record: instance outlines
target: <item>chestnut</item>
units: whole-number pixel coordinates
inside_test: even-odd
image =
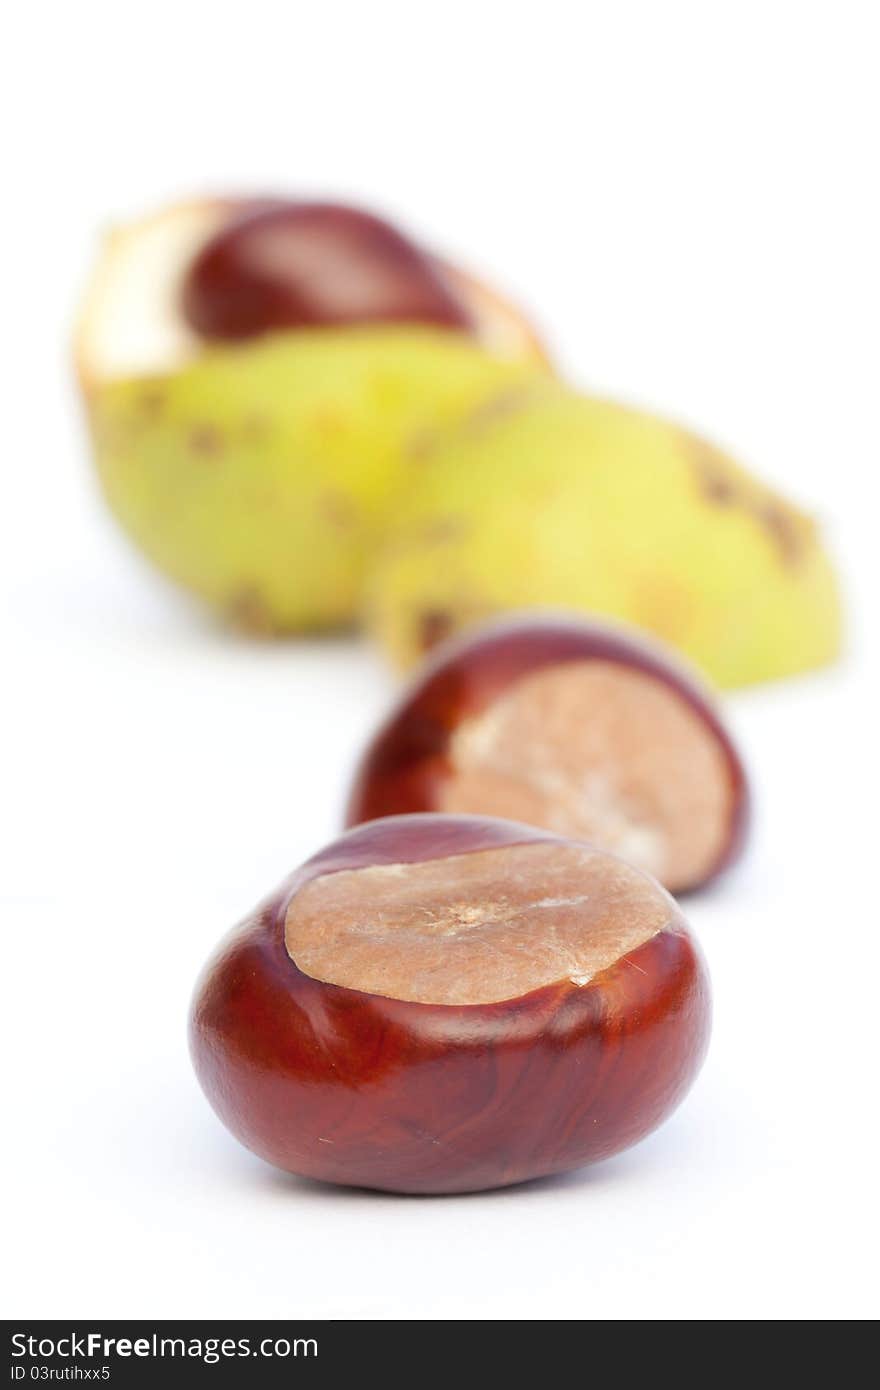
[[[322,1181],[406,1193],[457,1193],[497,1187],[567,1170],[613,1154],[642,1138],[668,1115],[686,1092],[701,1063],[709,1032],[709,985],[702,959],[674,901],[653,879],[603,850],[531,827],[489,818],[424,814],[383,819],[354,829],[310,859],[225,942],[197,985],[190,1026],[192,1056],[201,1085],[220,1118],[247,1147],[282,1169]]]
[[[468,332],[474,327],[465,296],[458,294],[439,263],[393,226],[371,213],[341,204],[275,200],[244,204],[200,249],[185,276],[182,291],[182,309],[191,329],[206,340],[236,340],[271,330],[295,328],[402,322],[426,324]]]
[[[678,659],[636,631],[597,622],[535,615],[493,625],[442,645],[371,742],[357,771],[345,816],[348,825],[389,815],[426,811],[504,816],[600,844],[657,877],[672,892],[701,887],[735,858],[743,843],[747,817],[746,780],[741,759],[721,722],[711,693]]]

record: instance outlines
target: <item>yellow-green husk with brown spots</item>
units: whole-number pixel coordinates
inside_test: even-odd
[[[398,666],[409,666],[436,638],[498,613],[537,605],[574,609],[635,623],[678,647],[722,687],[742,686],[819,666],[836,657],[840,643],[840,604],[834,570],[812,520],[708,444],[667,421],[616,404],[548,387],[506,409],[484,411],[463,427],[439,436],[395,506],[394,520],[371,577],[368,595],[369,625]]]
[[[297,330],[236,346],[209,348],[173,373],[105,382],[87,389],[87,402],[101,483],[113,512],[143,551],[162,571],[247,627],[279,632],[326,628],[350,623],[359,609],[365,567],[396,491],[413,464],[411,455],[424,431],[442,429],[471,412],[486,397],[536,375],[535,367],[498,359],[456,333],[417,328]]]

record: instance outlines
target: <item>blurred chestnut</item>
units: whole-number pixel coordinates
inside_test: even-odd
[[[349,825],[389,815],[428,811],[502,816],[591,841],[621,855],[678,893],[704,884],[734,859],[742,846],[747,820],[747,788],[742,762],[706,687],[672,655],[633,631],[580,620],[535,615],[492,626],[442,646],[371,742],[356,775],[345,820]]]
[[[460,816],[422,815],[384,819],[353,830],[308,861],[224,943],[197,986],[191,1017],[191,1050],[200,1083],[221,1119],[246,1146],[284,1170],[329,1182],[410,1193],[466,1192],[512,1184],[604,1158],[639,1140],[665,1118],[684,1095],[699,1068],[708,1038],[710,1007],[706,968],[674,902],[652,878],[596,848],[508,822]]]
[[[229,201],[210,233],[197,245],[183,276],[180,294],[182,313],[191,330],[203,340],[238,340],[277,330],[401,323],[428,325],[467,333],[498,353],[543,360],[543,351],[521,313],[486,286],[431,254],[383,218],[345,204],[270,199]]]

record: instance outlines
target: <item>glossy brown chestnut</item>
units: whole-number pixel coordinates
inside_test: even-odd
[[[540,825],[557,833],[586,838],[618,854],[659,878],[672,891],[681,892],[704,884],[735,858],[743,843],[747,818],[747,789],[742,762],[706,688],[676,658],[631,630],[574,619],[534,616],[497,624],[441,646],[371,742],[356,773],[345,820],[350,825],[388,815],[425,811],[494,815]]]
[[[446,277],[438,263],[389,223],[367,212],[340,204],[268,200],[246,205],[201,248],[185,278],[182,294],[183,311],[192,329],[204,339],[238,339],[275,329],[402,322],[418,323],[468,331],[474,326],[466,304]]]
[[[207,968],[195,992],[190,1029],[192,1055],[201,1086],[222,1120],[247,1147],[284,1170],[329,1182],[407,1193],[455,1193],[509,1185],[607,1157],[642,1138],[669,1114],[687,1090],[701,1063],[709,1031],[709,986],[702,959],[673,900],[649,877],[596,848],[511,822],[458,816],[419,815],[386,819],[356,828],[312,858],[231,936]]]
[[[76,365],[83,386],[90,391],[125,376],[172,372],[197,357],[206,344],[243,341],[270,332],[376,326],[431,326],[465,334],[493,356],[548,368],[547,354],[526,314],[495,289],[436,256],[381,219],[350,207],[273,198],[213,197],[174,204],[113,232],[99,261],[82,310],[76,338]]]

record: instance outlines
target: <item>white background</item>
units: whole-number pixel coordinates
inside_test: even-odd
[[[20,6],[6,33],[3,253],[2,713],[3,987],[7,1315],[673,1318],[856,1318],[876,1314],[878,863],[876,670],[869,649],[878,595],[878,30],[872,3],[460,3],[116,4]],[[191,982],[218,935],[336,829],[349,765],[393,687],[378,655],[347,642],[252,645],[221,633],[145,568],[105,514],[93,481],[66,358],[70,317],[102,224],[194,190],[242,188],[348,194],[386,211],[529,302],[574,379],[676,415],[708,431],[820,515],[846,578],[850,622],[847,660],[833,671],[731,697],[728,707],[754,772],[759,811],[750,857],[721,887],[686,908],[710,958],[718,1008],[711,1056],[690,1098],[661,1132],[620,1158],[574,1176],[488,1196],[410,1200],[325,1189],[276,1174],[226,1135],[197,1090],[184,1045]]]

